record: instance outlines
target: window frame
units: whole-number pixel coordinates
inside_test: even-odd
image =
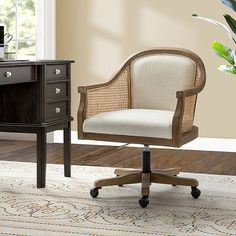
[[[15,30],[14,34],[17,36],[13,39],[15,46],[15,51],[16,59],[27,59],[27,56],[19,55],[19,43],[22,42],[35,41],[35,55],[32,59],[34,58],[39,59],[55,59],[56,51],[56,0],[35,0],[35,39],[30,39],[26,40],[18,38],[18,28],[19,4],[19,0],[15,0],[15,10],[16,14],[15,21]]]
[[[39,59],[55,59],[56,53],[56,1],[54,0],[36,0],[36,54],[36,58]]]
[[[13,51],[16,59],[21,58],[19,59],[26,58],[34,58],[36,57],[36,53],[35,51],[35,56],[31,57],[26,55],[20,55],[19,52],[19,43],[26,42],[34,42],[35,44],[35,49],[36,47],[36,40],[37,42],[36,35],[36,19],[35,22],[35,33],[34,38],[29,39],[19,38],[18,31],[19,33],[19,23],[18,25],[19,19],[19,0],[15,0],[13,1],[15,12],[15,17],[13,18],[14,24],[14,29],[12,32],[8,32],[11,33],[13,36],[13,37],[10,41],[14,42],[14,51]],[[0,25],[5,27],[5,33],[9,31],[8,30],[10,29],[6,29],[6,25],[4,23]],[[35,0],[35,4],[37,2],[38,0]],[[35,13],[36,11],[36,6],[35,8]]]

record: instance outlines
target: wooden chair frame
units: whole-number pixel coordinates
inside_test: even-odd
[[[200,184],[196,179],[178,177],[179,169],[155,170],[151,171],[150,151],[148,145],[152,144],[156,145],[178,147],[194,139],[198,136],[198,128],[193,125],[197,98],[198,93],[204,88],[206,80],[206,74],[204,65],[201,59],[194,53],[185,49],[171,48],[157,48],[138,53],[130,57],[118,72],[114,75],[110,81],[105,83],[91,86],[81,86],[78,90],[81,95],[80,104],[78,112],[78,138],[85,139],[122,142],[144,144],[144,150],[141,170],[125,169],[115,169],[116,177],[97,180],[94,184],[94,188],[90,190],[90,194],[93,198],[98,196],[98,190],[105,186],[129,184],[138,183],[142,183],[141,193],[142,197],[139,201],[140,207],[146,207],[149,203],[149,191],[151,183],[157,183],[177,185],[191,186],[192,190],[191,193],[194,198],[198,198],[202,192],[196,187]],[[196,66],[196,73],[193,88],[186,90],[176,92],[177,103],[172,123],[172,138],[170,139],[131,136],[88,133],[83,132],[83,123],[85,119],[98,113],[126,109],[132,109],[131,67],[131,63],[137,58],[155,54],[174,54],[184,56],[193,60]]]
[[[105,141],[110,141],[141,144],[157,145],[166,146],[179,147],[186,143],[187,143],[198,137],[198,127],[194,126],[193,123],[195,112],[197,97],[198,93],[200,93],[205,86],[206,78],[205,66],[199,56],[189,50],[177,48],[156,48],[149,50],[143,51],[132,56],[127,60],[121,68],[112,78],[109,82],[90,86],[79,86],[78,91],[81,94],[80,99],[80,103],[78,113],[78,135],[79,139],[85,139]],[[101,112],[111,111],[132,108],[131,74],[130,73],[131,63],[137,58],[149,55],[153,55],[155,54],[174,54],[187,57],[193,60],[196,65],[196,73],[194,86],[190,89],[176,92],[177,105],[175,111],[172,123],[172,139],[168,139],[147,137],[143,137],[120,135],[115,135],[91,133],[83,133],[83,123],[86,118]],[[115,98],[110,103],[108,98]]]

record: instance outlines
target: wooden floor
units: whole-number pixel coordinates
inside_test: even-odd
[[[152,150],[152,168],[161,168],[180,167],[182,171],[188,172],[217,174],[236,175],[236,153],[224,152],[194,151],[184,150],[153,149]],[[137,148],[125,147],[121,148],[108,146],[80,145],[72,145],[72,164],[77,165],[105,166],[114,167],[135,168],[140,167],[141,163],[142,148]],[[36,143],[31,141],[10,141],[0,140],[0,160],[27,162],[36,162]],[[48,144],[48,163],[63,164],[63,148],[62,144]]]

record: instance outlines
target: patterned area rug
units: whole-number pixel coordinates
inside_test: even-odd
[[[112,176],[114,169],[108,168],[73,166],[72,170],[73,178],[63,178],[63,165],[48,165],[47,172],[47,188],[38,190],[35,185],[35,164],[30,163],[2,162],[0,164],[0,235],[53,235],[57,236],[66,235],[116,236],[171,235],[179,235],[183,236],[196,235],[228,235],[236,235],[236,177],[182,173],[181,175],[194,177],[199,180],[202,194],[198,200],[191,198],[189,187],[171,186],[152,184],[150,202],[149,206],[145,209],[139,207],[138,202],[140,195],[140,185],[132,185],[121,187],[108,187],[101,190],[98,199],[92,199],[89,194],[89,190],[94,180],[98,178]]]

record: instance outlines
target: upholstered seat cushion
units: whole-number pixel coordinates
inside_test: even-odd
[[[126,110],[120,110],[109,112],[100,113],[86,119],[83,124],[83,131],[86,133],[95,133],[104,134],[121,135],[145,137],[161,138],[172,139],[172,123],[174,112],[172,111],[161,110],[145,109],[128,109]]]

